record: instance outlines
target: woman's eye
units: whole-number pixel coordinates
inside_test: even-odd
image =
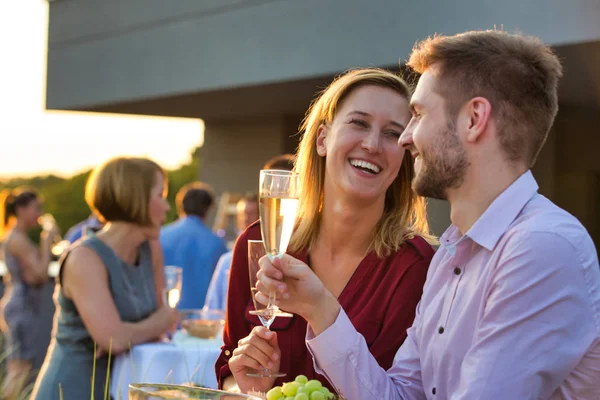
[[[349,122],[351,123],[364,128],[368,127],[368,124],[363,120],[357,119],[353,119]]]

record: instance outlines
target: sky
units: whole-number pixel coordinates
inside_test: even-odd
[[[202,120],[192,119],[136,116],[92,113],[78,113],[62,111],[45,111],[45,82],[48,5],[46,0],[0,0],[0,178],[23,177],[52,173],[66,177],[90,168],[109,158],[120,155],[148,156],[169,170],[190,161],[191,150],[203,143],[204,124]]]

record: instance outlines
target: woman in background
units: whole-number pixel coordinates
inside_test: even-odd
[[[162,252],[157,240],[169,206],[165,198],[167,185],[165,172],[154,162],[144,158],[115,158],[95,169],[88,180],[85,194],[86,202],[105,225],[101,231],[80,241],[63,257],[57,285],[57,314],[50,348],[34,389],[32,399],[47,400],[89,399],[92,391],[96,399],[103,399],[108,367],[108,354],[115,355],[128,350],[133,345],[158,339],[176,323],[177,311],[162,304],[162,290],[164,283]],[[95,377],[92,387],[91,379],[95,364]]]
[[[36,358],[36,335],[42,298],[43,284],[48,281],[48,267],[51,260],[51,245],[58,232],[55,226],[41,232],[39,248],[32,242],[27,232],[38,226],[38,220],[42,213],[41,203],[35,190],[30,188],[19,188],[12,190],[5,190],[0,196],[0,236],[2,240],[7,274],[3,277],[7,289],[2,299],[3,317],[2,329],[5,337],[5,353],[7,358],[6,373],[2,389],[2,399],[15,399],[21,390],[28,384],[34,359]]]

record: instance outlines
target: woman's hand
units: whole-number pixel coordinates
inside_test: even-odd
[[[161,327],[163,327],[165,333],[170,332],[174,332],[176,329],[179,316],[177,309],[173,308],[163,305],[156,312],[156,316],[160,322],[159,323]]]
[[[272,263],[267,256],[261,258],[260,263],[261,268],[258,275],[256,300],[263,304],[268,304],[269,292],[276,292],[276,304],[283,310],[295,313],[307,320],[316,335],[334,323],[339,313],[340,306],[336,299],[324,286],[308,265],[284,253],[281,259],[274,259]]]
[[[251,331],[250,335],[242,339],[238,342],[238,346],[233,352],[228,364],[230,369],[241,392],[246,393],[250,390],[266,392],[272,388],[275,378],[261,377],[251,377],[246,375],[247,372],[252,372],[257,370],[268,369],[272,372],[278,372],[280,367],[281,352],[278,345],[276,333],[268,330],[267,328],[257,326]]]
[[[58,238],[60,234],[60,230],[56,224],[52,224],[50,228],[51,229],[43,229],[40,233],[40,237],[45,240],[52,243],[56,239]]]

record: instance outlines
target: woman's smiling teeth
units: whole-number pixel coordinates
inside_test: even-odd
[[[356,168],[358,168],[362,170],[373,174],[377,174],[379,173],[381,169],[376,165],[366,161],[357,159],[350,159],[350,164]]]

